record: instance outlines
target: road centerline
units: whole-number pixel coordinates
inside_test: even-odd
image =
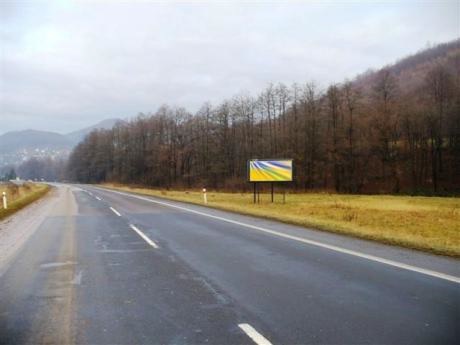
[[[289,239],[327,249],[337,252],[365,259],[398,268],[426,275],[460,284],[460,277],[455,276],[415,266],[384,258],[332,245],[287,234],[261,227],[241,222],[195,210],[185,207],[172,204],[165,202],[152,199],[145,197],[98,187],[93,187],[95,188],[104,191],[126,196],[145,201],[177,209],[226,222],[248,228],[280,237]]]

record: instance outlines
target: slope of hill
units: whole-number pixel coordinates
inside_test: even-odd
[[[424,83],[428,71],[436,65],[442,65],[451,75],[455,75],[459,78],[458,74],[460,69],[460,38],[453,41],[437,45],[431,48],[425,49],[407,57],[401,59],[395,63],[388,65],[377,71],[370,70],[360,75],[354,80],[354,84],[364,90],[370,90],[379,77],[379,71],[386,70],[397,79],[398,88],[408,94],[413,92]]]
[[[159,187],[210,186],[208,188],[247,189],[247,160],[252,158],[281,157],[293,158],[295,165],[295,179],[292,188],[358,193],[398,193],[403,192],[447,195],[460,192],[460,147],[459,143],[460,123],[460,77],[460,39],[419,52],[377,71],[367,73],[349,83],[331,85],[323,91],[314,83],[289,88],[282,84],[270,84],[256,95],[231,98],[188,117],[183,117],[184,110],[166,106],[146,117],[132,120],[121,136],[114,132],[98,132],[75,149],[69,159],[69,178],[84,182],[100,182],[109,177],[111,182],[134,183],[145,181]],[[138,139],[141,128],[144,132],[142,146]],[[165,128],[174,128],[165,135]]]
[[[12,131],[0,135],[0,166],[13,165],[19,164],[28,159],[33,157],[38,158],[43,158],[47,157],[54,158],[63,158],[67,157],[71,150],[77,143],[83,139],[86,134],[95,129],[107,129],[112,128],[114,124],[121,120],[115,119],[106,119],[92,126],[66,134],[60,134],[55,132],[34,130],[31,129],[19,131]]]
[[[33,130],[29,129],[30,130],[16,131],[8,132],[0,136],[0,152],[4,153],[27,149],[62,149],[66,148],[68,149],[72,147],[71,141],[65,136],[61,134],[53,132]]]
[[[111,118],[113,119],[106,119],[92,126],[87,127],[79,130],[68,133],[65,135],[71,142],[75,144],[82,140],[83,138],[93,130],[98,129],[111,129],[116,123],[121,122],[122,122],[122,120],[115,118]]]

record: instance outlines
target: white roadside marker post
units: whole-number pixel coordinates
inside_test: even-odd
[[[202,189],[203,195],[204,203],[207,204],[207,199],[206,188],[204,188]]]
[[[3,202],[3,208],[6,209],[7,209],[7,201],[6,192],[1,193],[3,194],[3,198],[2,196]]]

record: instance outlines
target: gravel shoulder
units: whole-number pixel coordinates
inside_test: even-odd
[[[9,263],[49,214],[51,210],[57,206],[63,195],[63,189],[54,187],[48,194],[12,215],[0,221],[0,278],[6,271]]]

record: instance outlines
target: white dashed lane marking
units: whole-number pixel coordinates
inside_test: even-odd
[[[121,214],[116,210],[112,207],[109,208],[118,216],[121,216]]]
[[[158,245],[134,225],[130,224],[131,229],[132,229],[141,237],[150,245],[154,248],[157,249],[158,249]]]
[[[262,335],[250,325],[246,323],[244,323],[238,325],[240,329],[242,329],[256,344],[261,345],[272,345],[272,343]]]

